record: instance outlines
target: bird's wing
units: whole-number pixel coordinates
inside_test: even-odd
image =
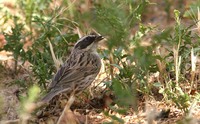
[[[67,68],[66,66],[62,66],[58,72],[56,74],[51,84],[50,85],[49,89],[50,89],[54,87],[60,87],[61,85],[61,83],[66,84],[70,83],[71,82],[77,82],[83,80],[84,78],[85,77],[89,75],[95,74],[95,73],[97,74],[98,73],[98,69],[96,69],[92,66],[87,66],[76,68]]]

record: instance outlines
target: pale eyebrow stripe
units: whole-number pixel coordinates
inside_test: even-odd
[[[89,35],[85,36],[79,39],[77,42],[78,43],[87,37],[96,37],[96,35]]]

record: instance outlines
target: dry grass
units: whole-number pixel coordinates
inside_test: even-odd
[[[107,122],[112,122],[116,124],[120,122],[113,121],[112,115],[117,117],[123,119],[125,124],[139,124],[143,123],[154,124],[171,124],[179,122],[192,124],[196,124],[200,123],[200,103],[196,100],[189,104],[189,114],[186,116],[184,112],[177,108],[177,106],[169,100],[163,99],[164,96],[158,93],[158,89],[151,89],[155,96],[153,97],[147,96],[139,96],[138,105],[138,112],[134,111],[134,108],[130,107],[126,114],[120,114],[116,112],[111,110],[108,106],[113,103],[112,93],[107,93],[101,91],[103,90],[107,91],[111,91],[109,89],[105,89],[101,86],[97,87],[92,89],[92,96],[87,92],[85,92],[76,98],[76,99],[72,106],[67,104],[66,96],[61,95],[53,100],[51,105],[41,109],[42,112],[47,111],[44,113],[39,113],[40,117],[36,117],[38,113],[34,116],[30,118],[34,121],[43,124],[46,122],[54,124],[53,123],[60,118],[59,124],[63,124],[62,119],[65,118],[73,123],[97,124]],[[0,61],[4,67],[0,67],[0,120],[9,120],[7,121],[1,121],[0,123],[10,124],[19,122],[19,115],[18,111],[20,103],[17,97],[17,93],[21,88],[15,85],[9,85],[13,80],[17,79],[22,78],[30,74],[26,71],[22,71],[16,75],[11,74],[13,67],[13,58],[11,54],[4,51],[0,53]],[[191,50],[191,64],[190,62],[191,70],[189,80],[191,83],[185,82],[182,84],[179,83],[180,67],[183,58],[178,54],[180,42],[177,47],[171,48],[168,46],[159,46],[155,52],[155,54],[160,55],[162,58],[168,54],[167,49],[172,49],[174,54],[173,58],[175,67],[175,79],[176,83],[180,85],[184,92],[190,94],[193,98],[199,86],[199,79],[194,78],[200,76],[199,69],[200,62],[198,56],[194,54],[193,47]],[[166,28],[170,26],[173,27],[175,23],[175,21],[172,14],[174,9],[178,4],[175,2],[171,9],[169,13],[166,13],[162,5],[162,1],[156,0],[151,0],[151,2],[159,3],[155,6],[153,5],[146,10],[150,10],[145,14],[144,13],[143,23],[158,27],[159,31]],[[157,63],[160,72],[153,74],[149,77],[149,84],[157,81],[162,82],[168,83],[170,80],[162,79],[163,75],[167,75],[170,73],[166,71],[166,64],[158,60]],[[169,115],[165,115],[168,117],[156,120],[163,110],[168,110],[169,108],[170,112]],[[102,72],[102,76],[99,76],[100,80],[107,80],[112,78],[113,74],[109,75]],[[189,25],[194,22],[186,18],[181,20],[184,24]],[[150,41],[152,39],[147,36],[144,42],[144,45],[151,45],[151,43],[147,43],[146,40]],[[57,69],[60,64],[54,55],[52,55],[56,64]],[[189,1],[184,0],[184,5],[189,7]],[[76,31],[80,36],[82,33],[78,28]],[[133,34],[139,29],[137,28],[133,28]],[[197,26],[197,31],[199,31],[199,23],[195,28],[194,26],[195,31]],[[115,68],[112,68],[111,72],[116,72]],[[110,116],[106,116],[104,112],[108,112]],[[51,51],[53,54],[53,47],[51,47]],[[84,11],[88,10],[83,7]],[[120,108],[116,104],[115,107]],[[101,82],[98,79],[97,82]],[[63,113],[62,117],[61,115],[62,111]],[[73,16],[73,13],[70,14]],[[153,32],[156,34],[157,32]],[[67,112],[67,116],[65,115]]]

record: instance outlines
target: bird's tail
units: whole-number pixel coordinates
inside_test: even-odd
[[[70,88],[63,90],[58,89],[54,90],[52,90],[45,95],[41,100],[40,98],[39,104],[48,104],[54,97],[60,93],[70,90]],[[73,91],[73,93],[74,93],[74,92]]]
[[[40,101],[40,102],[45,103],[49,103],[51,99],[54,99],[52,98],[58,94],[58,93],[51,91],[45,95]]]
[[[54,97],[60,93],[57,91],[52,90],[49,92],[38,101],[41,103],[46,104],[50,102],[53,98]]]

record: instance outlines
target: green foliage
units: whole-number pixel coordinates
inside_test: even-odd
[[[38,24],[40,27],[42,33],[41,33],[39,38],[35,39],[35,41],[31,48],[26,52],[26,57],[25,57],[32,65],[32,70],[34,74],[34,75],[38,80],[39,85],[42,85],[46,90],[46,80],[48,80],[52,78],[52,75],[55,70],[53,61],[52,56],[50,51],[50,47],[48,41],[49,40],[50,40],[52,45],[55,52],[56,57],[60,58],[64,56],[70,51],[68,51],[69,45],[68,47],[68,42],[73,42],[77,40],[78,39],[78,35],[69,33],[64,34],[60,34],[60,30],[64,27],[62,27],[56,23],[55,22],[54,24],[52,19],[44,21],[37,17],[36,16],[35,20]]]
[[[32,86],[29,90],[28,88],[28,94],[27,96],[23,96],[23,98],[21,95],[21,104],[19,112],[20,118],[20,123],[27,123],[29,118],[32,117],[29,115],[31,115],[36,107],[37,107],[36,104],[33,103],[37,100],[38,96],[39,98],[40,88],[37,86],[36,85]]]
[[[40,92],[40,88],[38,86],[34,85],[28,90],[28,96],[22,97],[21,98],[23,103],[29,102],[30,103],[35,102],[33,101],[37,101],[36,100],[39,96],[38,95]]]
[[[119,82],[122,80],[117,79],[113,79],[113,80],[112,84],[113,83],[112,87],[111,87],[114,92],[115,93],[117,97],[115,102],[119,105],[122,106],[128,106],[134,104],[134,100],[135,102],[136,100],[133,94],[132,95],[132,91],[131,87],[129,87],[125,84],[120,84],[123,82]]]
[[[105,83],[113,92],[116,97],[115,103],[124,109],[117,109],[110,105],[110,109],[121,114],[131,106],[137,110],[138,93],[141,93],[145,95],[152,95],[152,87],[160,88],[160,93],[164,96],[165,100],[170,100],[180,109],[187,113],[190,104],[193,99],[189,94],[184,92],[183,88],[184,84],[181,82],[190,82],[190,79],[185,78],[189,70],[186,64],[191,63],[190,55],[191,48],[194,48],[196,54],[199,50],[200,42],[198,41],[199,37],[193,34],[190,27],[186,27],[181,23],[180,12],[177,10],[174,11],[176,24],[175,24],[174,28],[168,28],[156,34],[151,34],[157,31],[157,27],[153,27],[142,23],[144,11],[152,4],[147,0],[141,0],[135,1],[129,0],[123,1],[117,0],[113,1],[109,0],[98,2],[100,1],[95,1],[85,10],[80,8],[84,1],[73,3],[70,1],[62,1],[62,5],[59,7],[54,9],[48,8],[52,0],[45,1],[47,2],[36,0],[24,1],[20,0],[17,5],[22,6],[21,11],[25,19],[25,23],[21,17],[6,17],[11,18],[14,22],[14,25],[11,30],[11,33],[4,33],[8,44],[2,49],[13,52],[15,62],[15,72],[17,73],[19,63],[29,62],[31,65],[30,69],[31,71],[31,83],[27,83],[23,80],[15,81],[22,87],[29,87],[35,83],[43,89],[46,89],[47,81],[51,79],[55,72],[55,64],[52,58],[49,42],[51,42],[55,54],[57,58],[64,60],[67,59],[62,57],[67,57],[71,48],[70,44],[75,42],[78,38],[76,27],[85,33],[94,29],[107,38],[106,42],[108,49],[100,51],[102,59],[105,60],[106,72],[111,77],[110,81],[105,81]],[[153,83],[149,83],[150,75],[155,74],[155,72],[159,72],[163,81],[157,80]],[[125,123],[122,119],[116,117],[105,112],[105,114],[114,120],[113,122]],[[162,49],[166,50],[166,55],[162,55],[155,52],[160,45]],[[23,47],[25,42],[30,40],[32,44],[26,51]],[[165,68],[161,71],[158,66],[157,61],[164,63]],[[171,5],[168,0],[164,0],[169,5],[165,8],[169,15]],[[150,45],[142,45],[143,42],[147,43],[147,38]],[[137,27],[137,31],[133,33],[134,27]],[[192,43],[195,39],[197,39],[196,45]],[[63,9],[63,6],[67,6],[67,9]]]
[[[24,26],[23,24],[19,23],[18,24],[18,19],[17,17],[13,17],[14,23],[15,23],[15,27],[14,27],[11,29],[12,33],[13,34],[4,34],[6,38],[7,41],[9,41],[4,47],[5,50],[13,52],[13,55],[15,60],[15,64],[14,67],[16,73],[17,71],[18,62],[20,55],[21,55],[25,53],[24,49],[23,48],[23,41],[26,35],[27,34],[23,35],[22,34]]]
[[[190,28],[191,27],[185,27],[185,26],[181,24],[180,13],[180,12],[176,10],[174,11],[176,23],[174,28],[173,30],[174,34],[170,34],[169,31],[162,32],[160,35],[155,36],[155,39],[159,42],[167,42],[170,48],[172,49],[167,49],[169,53],[168,55],[163,58],[163,60],[167,65],[166,70],[170,70],[167,75],[163,75],[166,82],[166,84],[162,87],[160,84],[159,87],[161,87],[159,92],[163,95],[165,99],[170,100],[180,109],[186,113],[190,112],[189,111],[189,107],[193,99],[189,94],[189,93],[185,92],[183,88],[180,86],[184,86],[183,82],[191,82],[191,80],[186,78],[186,76],[190,67],[188,67],[188,63],[191,63],[191,58],[190,60],[191,54],[191,49],[194,48],[198,48],[199,44],[200,43],[193,44],[192,42],[196,37],[197,39],[196,35],[192,35]],[[174,77],[169,77],[168,75],[174,75],[172,76]],[[173,59],[169,59],[173,57]]]
[[[31,21],[31,28],[34,24],[35,28],[31,30],[33,30],[38,32],[37,37],[33,36],[32,32],[27,31],[25,27],[26,27],[26,23],[21,22],[20,18],[16,17],[12,17],[15,23],[13,28],[12,26],[12,33],[4,33],[5,37],[6,37],[7,43],[4,47],[4,51],[5,50],[13,52],[13,54],[15,61],[15,72],[16,74],[18,69],[17,67],[19,62],[22,62],[22,64],[27,61],[31,64],[31,69],[34,77],[31,77],[31,81],[36,82],[40,86],[42,86],[45,90],[46,88],[46,82],[52,78],[53,72],[55,72],[55,69],[54,64],[50,50],[49,43],[50,40],[55,52],[56,57],[60,58],[67,55],[69,51],[68,47],[69,49],[68,43],[73,42],[74,42],[78,39],[78,35],[76,34],[71,33],[71,29],[66,33],[62,33],[60,32],[65,31],[65,27],[63,25],[67,23],[69,25],[75,25],[71,23],[73,22],[67,21],[67,22],[62,18],[61,18],[57,15],[51,15],[53,16],[49,19],[44,16],[40,16],[36,14],[36,15],[30,17],[32,18],[28,21]],[[29,47],[26,51],[23,47],[27,39],[29,40],[33,40],[34,41],[31,47]],[[18,84],[23,87],[30,87],[28,86],[33,84],[29,83],[25,83],[23,80],[19,80],[14,83]],[[41,13],[37,8],[34,12],[35,13]],[[60,9],[55,10],[60,12]]]
[[[40,11],[44,11],[47,10],[48,6],[49,7],[50,2],[52,2],[52,0],[47,0],[43,1],[39,0],[18,0],[17,3],[17,4],[20,9],[22,14],[25,15],[25,21],[26,23],[29,27],[30,29],[34,28],[32,26],[34,16],[38,16],[40,17],[44,16],[44,13]]]
[[[197,14],[199,10],[200,2],[200,0],[195,0],[197,1],[193,1],[192,4],[190,4],[189,8],[191,9],[189,9],[184,13],[184,17],[191,18],[192,18],[194,22],[198,22],[198,18],[197,15],[199,14]]]
[[[161,88],[159,92],[165,96],[163,97],[169,100],[172,100],[178,108],[182,110],[186,113],[190,112],[189,111],[189,107],[191,99],[189,95],[188,94],[183,92],[181,88],[182,87],[180,87],[173,82],[167,82],[167,86],[165,88]]]

